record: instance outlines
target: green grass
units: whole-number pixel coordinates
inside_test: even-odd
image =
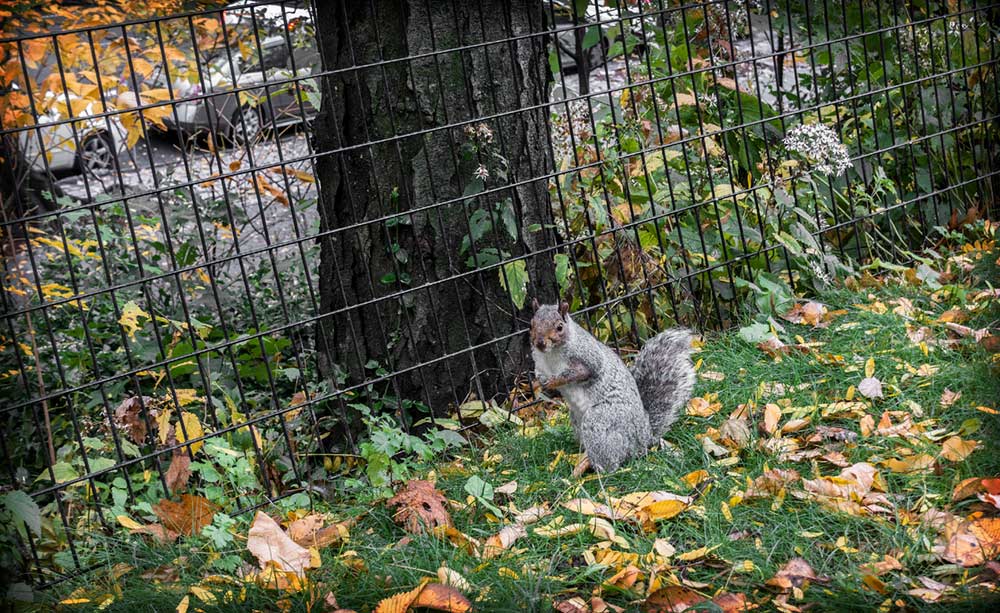
[[[655,452],[610,475],[571,478],[572,462],[564,458],[549,469],[558,454],[578,451],[565,418],[546,424],[538,435],[527,439],[515,428],[501,428],[486,434],[454,459],[421,467],[421,475],[434,470],[439,488],[450,500],[466,502],[465,481],[473,474],[496,486],[515,479],[519,485],[512,502],[520,509],[547,502],[568,523],[587,520],[558,506],[566,500],[651,490],[692,493],[680,478],[693,470],[706,469],[712,479],[692,508],[658,525],[652,534],[620,521],[615,528],[630,543],[630,551],[646,555],[656,538],[667,538],[679,554],[705,546],[717,546],[708,557],[686,562],[673,560],[674,576],[711,585],[704,592],[740,592],[769,611],[773,594],[763,586],[791,557],[802,556],[829,583],[813,583],[797,606],[812,603],[813,610],[874,611],[887,601],[897,601],[912,610],[954,611],[987,610],[1000,604],[983,593],[958,590],[946,603],[930,604],[906,594],[919,575],[954,584],[967,575],[929,554],[935,532],[919,524],[891,518],[849,515],[828,510],[811,499],[797,499],[790,491],[780,507],[771,499],[748,500],[731,506],[731,522],[720,509],[766,468],[796,468],[804,478],[837,474],[840,469],[822,461],[785,462],[758,447],[762,435],[755,428],[737,463],[728,465],[706,455],[697,436],[718,425],[741,403],[757,402],[751,423],[757,424],[764,401],[759,395],[760,383],[781,382],[789,391],[783,396],[813,421],[798,437],[820,424],[859,431],[858,418],[823,419],[815,405],[840,399],[863,378],[865,360],[873,357],[887,397],[869,404],[867,411],[877,421],[884,410],[912,411],[915,402],[935,428],[981,441],[980,447],[963,462],[940,461],[934,473],[898,474],[878,465],[890,499],[899,511],[936,507],[961,515],[983,507],[974,498],[952,504],[951,490],[962,478],[1000,475],[1000,419],[975,407],[999,408],[1000,382],[986,352],[967,342],[952,350],[931,346],[927,355],[906,338],[905,319],[891,312],[876,314],[854,306],[908,297],[916,307],[938,314],[955,303],[934,303],[927,293],[908,287],[895,286],[869,292],[834,291],[818,298],[832,309],[848,310],[824,330],[785,323],[789,340],[796,334],[822,345],[810,354],[793,353],[776,362],[733,332],[710,336],[698,356],[701,371],[723,372],[723,381],[699,379],[696,394],[717,393],[723,410],[708,418],[684,416],[667,435],[674,448]],[[552,611],[552,602],[579,595],[586,598],[617,569],[588,565],[582,554],[597,541],[587,533],[551,539],[530,533],[515,544],[514,550],[492,560],[479,560],[445,540],[417,535],[406,547],[393,547],[405,534],[385,507],[367,500],[338,500],[328,508],[339,520],[371,510],[351,531],[350,542],[325,548],[322,567],[310,572],[310,580],[335,593],[341,607],[370,612],[383,597],[412,588],[444,564],[462,573],[483,598],[476,608],[491,611]],[[170,547],[153,547],[136,537],[107,542],[105,569],[40,595],[51,604],[81,587],[117,595],[104,611],[173,610],[192,584],[202,580],[212,554],[203,540],[195,539]],[[838,447],[850,462],[878,462],[898,456],[902,448],[937,456],[941,442],[871,436]],[[221,601],[211,607],[191,596],[191,606],[214,611],[274,610],[284,598],[292,610],[306,611],[307,596],[269,591],[248,585],[244,601],[224,602],[224,590],[215,592]],[[458,530],[482,540],[500,529],[479,504],[451,511]],[[888,552],[897,556],[905,568],[882,576],[888,593],[881,594],[862,586],[860,564],[880,559]],[[609,602],[635,611],[642,595],[606,588],[602,596]],[[146,570],[162,566],[177,567],[178,579],[159,584],[141,576]],[[935,365],[939,370],[930,377],[904,377],[905,366]],[[939,400],[946,387],[963,395],[952,407],[942,407]],[[118,579],[108,579],[110,569],[121,562],[134,568]],[[348,550],[365,562],[361,572],[344,562]],[[816,354],[843,356],[842,364],[820,363]],[[986,325],[995,314],[982,313],[970,324]]]

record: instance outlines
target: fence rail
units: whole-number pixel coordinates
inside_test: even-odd
[[[93,568],[123,516],[151,522],[158,502],[187,492],[236,515],[267,505],[308,506],[326,494],[390,485],[393,449],[373,449],[369,433],[394,427],[423,449],[441,453],[490,415],[503,420],[536,403],[525,338],[530,298],[565,299],[598,337],[626,352],[660,328],[678,323],[706,331],[729,327],[784,285],[806,292],[826,287],[867,260],[909,257],[940,231],[998,212],[1000,88],[997,79],[1000,2],[775,2],[370,0],[366,2],[212,4],[181,14],[98,14],[99,8],[14,15],[0,37],[0,238],[3,257],[0,344],[0,496],[26,494],[39,522],[13,522],[0,536],[20,577],[42,587]]]

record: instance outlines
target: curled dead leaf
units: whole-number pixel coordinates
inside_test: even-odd
[[[438,527],[453,526],[450,515],[447,509],[447,500],[441,492],[436,489],[432,483],[422,480],[410,480],[406,485],[385,503],[390,507],[397,507],[393,517],[394,521],[403,526],[406,531],[415,534],[425,533]]]
[[[642,606],[643,613],[678,613],[684,611],[697,604],[708,600],[705,596],[689,588],[678,585],[669,585],[651,593]]]
[[[311,552],[294,541],[283,531],[279,524],[263,511],[258,511],[248,533],[247,544],[247,550],[257,558],[260,568],[265,571],[271,565],[277,570],[295,573],[298,577],[303,577],[306,569],[318,566],[313,560]]]

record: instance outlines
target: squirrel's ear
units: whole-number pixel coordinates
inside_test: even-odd
[[[534,312],[537,312],[540,307],[540,305],[537,299],[538,298],[533,298],[532,301],[532,307]]]
[[[564,301],[560,303],[559,308],[559,312],[563,320],[567,319],[569,308],[569,303]]]

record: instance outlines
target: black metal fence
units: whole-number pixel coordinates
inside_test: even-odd
[[[726,328],[781,287],[822,290],[866,261],[903,257],[959,222],[997,213],[998,135],[997,29],[1000,3],[680,2],[371,0],[357,3],[247,4],[107,24],[90,14],[85,26],[67,27],[67,17],[32,29],[30,14],[10,19],[1,40],[3,169],[0,367],[2,489],[9,511],[24,520],[3,533],[11,567],[43,586],[94,566],[107,535],[153,518],[157,502],[189,491],[234,515],[268,504],[306,505],[334,491],[390,483],[392,455],[402,449],[367,436],[391,418],[402,433],[426,433],[425,450],[443,451],[459,432],[514,413],[533,402],[525,333],[531,297],[565,298],[598,336],[623,350],[676,321],[703,330]]]

